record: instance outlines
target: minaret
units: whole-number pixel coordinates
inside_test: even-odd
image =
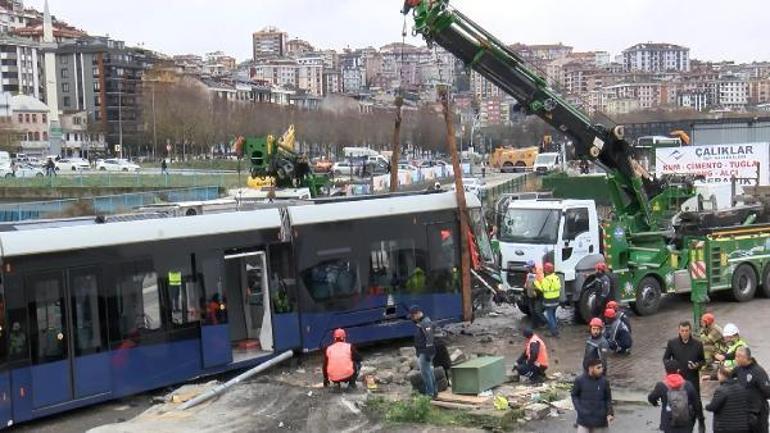
[[[49,9],[48,0],[45,0],[44,8],[43,39],[44,59],[46,94],[46,102],[49,108],[49,121],[50,129],[49,136],[50,150],[52,154],[59,154],[61,147],[61,131],[59,119],[58,92],[58,84],[56,70],[56,52],[57,45],[54,39],[52,20]]]

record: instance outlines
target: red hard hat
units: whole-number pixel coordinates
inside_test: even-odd
[[[704,324],[709,325],[713,324],[715,320],[715,318],[713,314],[711,313],[706,313],[702,316],[701,320]]]
[[[595,264],[595,270],[598,272],[605,272],[607,271],[607,267],[606,263],[602,262]]]
[[[593,326],[600,327],[604,327],[604,323],[603,322],[600,318],[596,317],[598,318],[593,318],[589,323],[589,327],[595,327]]]
[[[344,341],[346,338],[346,333],[344,329],[338,328],[333,332],[333,336],[335,341]]]
[[[543,269],[545,273],[553,273],[554,271],[554,266],[553,264],[549,262],[545,262],[543,266]]]
[[[607,308],[604,312],[604,317],[608,319],[614,319],[616,316],[616,312],[615,310],[611,308]]]
[[[616,310],[619,308],[619,304],[616,301],[612,300],[608,302],[607,301],[606,307],[607,309],[611,309]]]

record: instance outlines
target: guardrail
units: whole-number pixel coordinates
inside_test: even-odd
[[[239,174],[222,172],[218,173],[184,174],[173,174],[165,175],[158,173],[127,173],[95,172],[85,173],[79,172],[62,174],[55,176],[39,176],[23,178],[11,177],[0,178],[0,187],[50,188],[67,187],[146,187],[181,188],[189,187],[208,186],[215,185],[221,187],[227,187],[245,184],[248,173],[241,173],[239,182]]]
[[[204,186],[181,189],[153,191],[101,196],[86,198],[0,204],[0,222],[6,222],[90,215],[99,214],[111,214],[129,211],[134,208],[163,202],[196,201],[212,200],[219,198],[220,186]]]

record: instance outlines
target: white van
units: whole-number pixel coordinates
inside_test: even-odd
[[[9,152],[5,151],[0,151],[0,168],[10,167],[11,165],[11,157]]]

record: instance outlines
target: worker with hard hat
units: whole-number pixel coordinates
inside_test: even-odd
[[[348,389],[355,389],[362,360],[362,358],[353,345],[347,342],[347,336],[344,329],[336,329],[333,333],[334,342],[324,351],[324,362],[323,366],[324,386],[326,387],[333,383],[338,386],[344,382],[348,382]]]
[[[535,383],[540,382],[545,378],[545,374],[549,363],[548,350],[544,341],[538,336],[534,332],[530,327],[523,330],[522,334],[526,339],[524,346],[524,351],[516,362],[514,368],[520,376],[529,378],[531,382]]]
[[[603,366],[605,374],[607,370],[607,357],[609,350],[609,344],[604,336],[604,323],[599,317],[591,319],[589,323],[589,329],[590,335],[586,342],[583,363],[583,368],[586,369],[590,361],[596,359],[600,360]]]
[[[623,309],[617,301],[611,300],[608,301],[605,309],[611,309],[615,311],[617,319],[618,319],[624,323],[630,332],[632,332],[632,328],[630,320],[629,315],[624,308]]]
[[[599,317],[606,309],[608,303],[612,296],[612,283],[608,271],[608,266],[604,262],[600,262],[595,265],[595,272],[593,275],[593,280],[591,284],[595,294],[594,303],[592,307],[592,317]]]
[[[551,336],[555,337],[559,337],[558,324],[556,314],[557,309],[560,303],[561,289],[561,280],[555,273],[554,265],[547,261],[543,266],[544,278],[539,281],[535,280],[535,287],[542,295],[545,314]]]
[[[543,313],[542,296],[541,298],[540,293],[536,287],[536,282],[544,279],[543,271],[533,260],[529,260],[526,265],[527,273],[524,284],[525,293],[527,297],[527,305],[529,309],[532,326],[536,329],[543,325],[547,325],[547,320]]]
[[[723,352],[715,354],[714,358],[727,368],[734,369],[735,367],[735,352],[740,347],[748,346],[747,342],[740,336],[739,328],[734,323],[727,323],[723,329],[722,335],[725,348]]]
[[[615,310],[608,308],[604,311],[605,324],[605,337],[609,345],[609,349],[614,352],[620,354],[630,354],[633,343],[631,332],[627,327],[623,321],[618,318]]]
[[[715,354],[725,352],[722,328],[716,323],[714,314],[710,313],[704,313],[700,320],[699,340],[703,343],[705,363],[704,368],[704,372],[712,376],[716,377],[716,372],[719,366],[719,362],[715,358]]]

